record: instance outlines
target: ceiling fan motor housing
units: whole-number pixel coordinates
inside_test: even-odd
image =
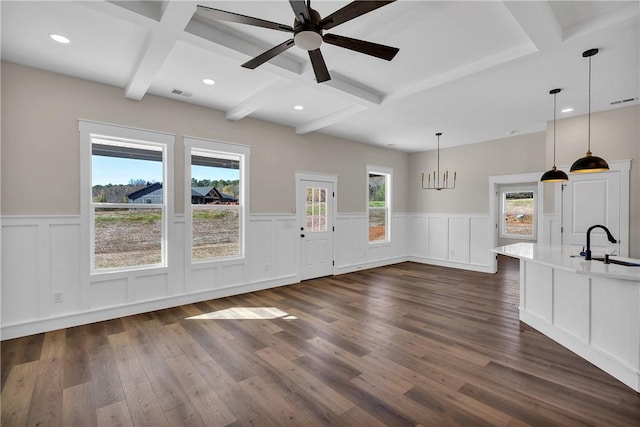
[[[306,22],[302,16],[300,22],[297,17],[294,21],[294,42],[297,47],[308,51],[312,51],[319,48],[323,41],[322,34],[322,30],[319,24],[321,19],[319,13],[313,9],[309,8],[310,19]]]

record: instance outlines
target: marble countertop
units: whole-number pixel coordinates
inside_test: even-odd
[[[578,255],[575,247],[567,246],[544,245],[533,243],[516,243],[511,245],[501,246],[491,250],[495,253],[530,261],[571,272],[582,274],[640,282],[640,267],[626,266],[614,264],[605,264],[601,261],[595,260],[586,261],[583,257]],[[633,262],[640,263],[640,260],[615,256],[611,256],[610,259],[614,259]]]

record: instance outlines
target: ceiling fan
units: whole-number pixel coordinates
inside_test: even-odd
[[[310,5],[310,0],[289,0],[295,16],[294,25],[290,26],[204,6],[198,5],[198,11],[201,16],[216,20],[234,22],[286,32],[294,34],[292,38],[272,48],[243,64],[242,67],[254,69],[295,45],[300,48],[308,51],[312,66],[318,83],[324,82],[331,79],[325,62],[319,47],[323,42],[390,61],[398,53],[400,49],[379,44],[332,34],[324,34],[322,32],[393,2],[397,0],[377,1],[355,1],[323,18]]]

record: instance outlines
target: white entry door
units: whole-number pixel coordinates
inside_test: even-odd
[[[621,179],[619,171],[609,171],[609,172],[585,174],[571,174],[570,179],[563,191],[563,224],[562,239],[564,245],[571,245],[581,249],[586,243],[586,233],[589,227],[597,224],[606,226],[618,241],[625,241],[627,236],[622,236],[623,232],[621,225],[621,195]],[[623,245],[610,243],[604,231],[597,227],[591,234],[591,249],[596,253],[615,248],[617,255],[627,256],[628,244]]]
[[[326,181],[313,175],[305,174],[297,174],[297,214],[300,246],[300,279],[304,280],[331,275],[333,274],[333,238],[334,228],[335,180],[328,176]]]

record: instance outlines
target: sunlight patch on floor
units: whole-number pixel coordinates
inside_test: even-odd
[[[298,318],[275,307],[234,307],[202,314],[186,318],[186,320],[240,320],[264,320],[282,318],[285,320],[294,320]]]

